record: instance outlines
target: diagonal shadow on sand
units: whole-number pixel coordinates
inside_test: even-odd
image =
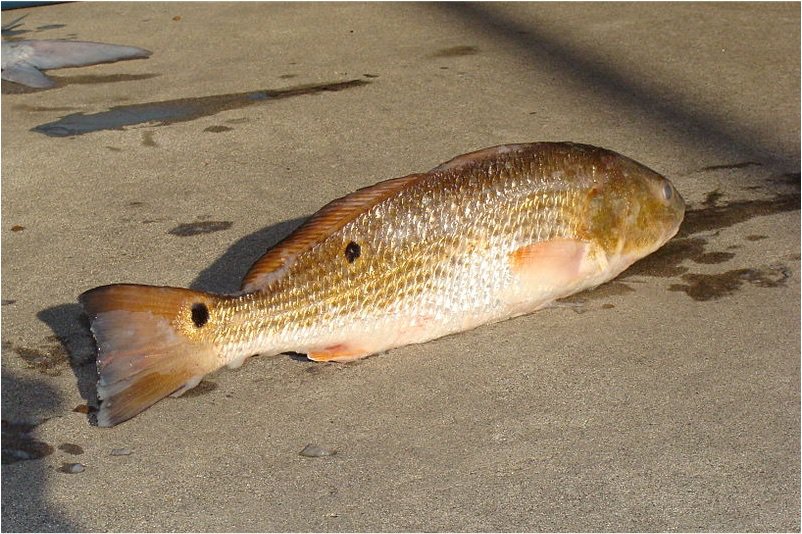
[[[647,114],[659,129],[667,129],[689,146],[712,144],[733,157],[748,160],[758,160],[782,172],[799,167],[799,154],[778,154],[774,147],[756,145],[759,134],[750,124],[736,123],[726,124],[701,103],[666,86],[660,86],[620,72],[594,50],[583,49],[559,33],[560,28],[548,28],[544,25],[524,24],[510,16],[513,8],[502,3],[481,3],[443,2],[425,6],[446,12],[453,20],[466,22],[474,27],[477,33],[487,35],[493,39],[510,42],[538,71],[551,71],[569,75],[582,92],[600,94],[623,114],[630,110]]]
[[[367,85],[372,83],[364,80],[354,79],[349,81],[318,84],[300,85],[284,89],[268,89],[220,95],[116,106],[104,111],[90,114],[74,113],[63,117],[55,121],[36,126],[31,130],[52,137],[77,136],[103,130],[119,130],[127,126],[156,122],[159,126],[194,120],[201,117],[214,115],[227,110],[238,109],[261,103],[298,96],[335,92]]]

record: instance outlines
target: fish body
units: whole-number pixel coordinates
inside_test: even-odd
[[[150,51],[141,48],[102,43],[60,40],[23,40],[19,41],[2,41],[2,79],[37,88],[48,88],[54,86],[54,82],[45,76],[41,70],[86,66],[129,59],[147,58],[151,55]]]
[[[684,216],[684,201],[667,179],[628,158],[601,148],[567,143],[536,143],[495,147],[460,156],[428,172],[384,181],[331,202],[254,264],[236,295],[216,295],[181,289],[131,285],[103,286],[81,295],[98,345],[100,426],[110,426],[135,415],[164,396],[194,387],[203,376],[224,366],[236,367],[253,354],[303,353],[315,361],[348,361],[408,344],[419,343],[489,323],[532,312],[556,300],[606,282],[674,236]]]

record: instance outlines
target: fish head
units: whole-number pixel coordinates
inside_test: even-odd
[[[592,240],[604,250],[611,270],[621,272],[633,263],[658,249],[676,234],[684,217],[685,203],[681,195],[667,178],[636,162],[622,156],[602,158],[601,172],[594,173],[594,185],[588,190],[589,231]]]

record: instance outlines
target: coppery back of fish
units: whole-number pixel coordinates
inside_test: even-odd
[[[225,365],[236,367],[250,355],[299,351],[314,360],[348,361],[407,344],[421,342],[537,310],[552,301],[609,281],[637,260],[657,249],[675,234],[684,215],[684,201],[668,180],[633,160],[602,148],[566,143],[539,143],[495,147],[460,156],[426,173],[415,174],[378,183],[330,203],[255,263],[244,279],[242,294],[223,296],[178,289],[128,285],[103,286],[79,297],[91,319],[98,347],[100,426],[110,426],[135,415],[168,394],[179,394],[197,384],[204,375]]]

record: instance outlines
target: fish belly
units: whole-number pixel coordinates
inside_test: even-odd
[[[590,253],[591,247],[585,243],[566,244],[565,240],[539,243],[532,254],[528,247],[512,244],[497,254],[467,256],[434,270],[441,274],[423,278],[426,289],[405,288],[386,306],[378,309],[370,306],[370,297],[357,298],[344,309],[322,310],[320,320],[306,327],[286,328],[280,336],[263,336],[264,347],[252,347],[253,352],[280,352],[291,351],[306,354],[314,361],[350,361],[405,345],[421,343],[535,311],[555,300],[597,285],[617,274],[606,271],[606,264]],[[525,258],[519,258],[521,249],[526,251]],[[454,263],[461,265],[458,269],[449,268]]]

